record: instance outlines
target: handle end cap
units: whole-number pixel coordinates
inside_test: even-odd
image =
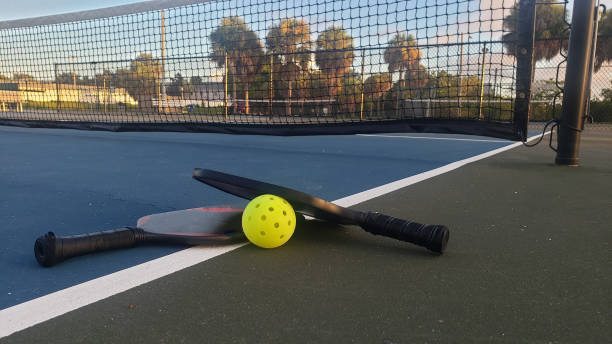
[[[430,250],[441,254],[445,251],[449,238],[449,229],[445,226],[441,225],[436,228],[432,242],[426,247]]]
[[[49,267],[54,265],[57,263],[56,259],[56,255],[55,234],[52,232],[48,232],[48,233],[36,239],[35,243],[34,248],[35,257],[39,264],[45,267]]]

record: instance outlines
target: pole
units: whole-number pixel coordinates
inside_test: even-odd
[[[225,119],[227,122],[228,118],[228,59],[227,52],[225,52],[224,74],[224,105]]]
[[[397,96],[396,101],[396,118],[399,118],[399,110],[400,94],[402,89],[401,85],[402,77],[402,68],[400,65],[399,71]]]
[[[25,97],[26,109],[29,104],[29,90],[28,79],[25,79]]]
[[[556,165],[579,166],[579,145],[585,112],[589,86],[588,83],[592,50],[594,42],[593,36],[594,22],[597,13],[596,0],[574,1],[572,16],[572,28],[570,37],[564,88],[561,119],[559,127],[557,155],[555,161]]]
[[[495,96],[499,97],[499,95],[496,95],[495,92],[497,83],[498,75],[498,68],[495,68],[494,76],[494,80],[493,84],[490,88],[489,92],[493,91],[493,96]]]
[[[269,116],[272,117],[273,103],[273,91],[274,93],[273,86],[273,56],[271,53],[270,58],[270,70],[269,89]]]
[[[106,114],[107,110],[107,101],[108,95],[106,91],[106,77],[103,70],[103,88],[104,106],[104,111]]]
[[[487,49],[486,46],[486,41],[484,44],[483,51],[483,55],[481,71],[480,90],[479,109],[479,113],[478,118],[483,120],[482,115],[482,108],[484,92],[484,82],[485,66]]]
[[[58,65],[56,62],[54,65],[55,78],[56,90],[56,110],[58,114],[60,111],[60,99],[59,92],[58,73]]]
[[[464,33],[461,33],[460,55],[459,69],[458,76],[458,117],[461,118],[461,107],[462,87],[462,71],[463,61],[464,45],[463,47],[464,39]]]
[[[76,58],[74,55],[71,55],[70,58],[72,59],[73,63],[72,67],[73,71],[73,88],[77,89],[76,88],[76,72],[75,68]]]
[[[360,120],[363,120],[364,99],[365,78],[365,50],[362,50],[362,58],[361,79],[361,97],[360,116]]]
[[[100,92],[98,83],[96,75],[96,67],[95,63],[92,63],[93,69],[93,73],[94,83],[96,91],[96,105],[95,109],[97,112],[100,108]]]
[[[165,83],[164,85],[165,75],[165,60],[166,50],[165,27],[165,12],[162,8],[161,13],[161,65],[160,88],[160,96],[158,102],[158,107],[161,106],[161,110],[165,110],[165,106],[162,105],[165,100],[166,96]]]
[[[513,121],[514,121],[514,133],[516,137],[524,142],[527,140],[528,125],[531,109],[531,101],[533,74],[535,66],[534,55],[534,51],[536,20],[536,4],[538,0],[522,0],[519,4],[518,35],[515,50],[516,61]],[[502,80],[503,78],[503,66],[502,68]]]

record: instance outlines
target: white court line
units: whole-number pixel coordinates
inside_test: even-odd
[[[234,244],[236,245],[210,247],[200,246],[187,249],[153,260],[104,276],[34,299],[0,311],[0,339],[15,332],[19,331],[90,304],[104,299],[175,272],[207,260],[245,245],[246,243]]]
[[[490,142],[507,143],[510,141],[504,140],[480,139],[455,138],[430,137],[426,136],[405,136],[393,135],[371,134],[358,134],[358,136],[384,137],[389,138],[412,139],[421,139],[436,140],[459,141],[482,142]]]
[[[0,311],[0,338],[4,337],[90,304],[104,299],[210,259],[246,245],[245,243],[228,246],[202,247],[193,247],[110,274],[13,306]],[[522,145],[521,141],[512,144],[422,173],[336,200],[332,203],[347,207],[355,205],[416,183],[456,169],[465,165],[500,153]],[[528,142],[537,139],[540,135],[529,137]]]

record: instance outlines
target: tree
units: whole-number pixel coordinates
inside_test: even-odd
[[[72,84],[80,78],[74,73],[72,72],[66,72],[60,74],[56,76],[55,82],[59,84]]]
[[[402,80],[402,72],[404,71],[417,70],[421,59],[421,53],[416,46],[416,41],[413,35],[400,34],[396,34],[389,42],[387,47],[384,52],[384,60],[388,65],[389,72],[392,73],[399,70],[399,80]]]
[[[310,57],[309,51],[311,46],[309,25],[304,21],[291,18],[283,20],[276,26],[271,27],[266,38],[266,47],[273,55],[281,66],[282,79],[287,82],[287,96],[286,113],[291,116],[291,101],[293,90],[293,85],[298,78],[301,71],[307,68]]]
[[[331,100],[338,92],[341,86],[341,77],[349,70],[354,58],[353,45],[353,39],[350,34],[340,27],[333,26],[321,32],[316,41],[315,60],[321,71],[327,78],[329,96]]]
[[[364,93],[371,99],[376,101],[377,115],[381,116],[380,115],[380,107],[381,99],[385,93],[391,89],[392,83],[391,78],[389,73],[379,73],[371,76],[366,79],[364,85]]]
[[[199,76],[192,76],[189,81],[190,84],[193,85],[203,85],[203,81],[201,77]]]
[[[325,92],[326,90],[326,78],[321,71],[317,70],[313,70],[312,72],[305,74],[301,75],[297,82],[300,86],[296,91],[300,97],[305,98],[311,99],[322,100],[329,97],[329,92]]]
[[[424,65],[419,63],[416,67],[414,66],[412,67],[404,73],[403,89],[406,94],[406,97],[413,98],[421,95],[427,85],[431,83],[431,76],[428,70]]]
[[[246,104],[245,113],[249,114],[249,82],[255,78],[262,67],[264,57],[263,48],[257,36],[245,23],[241,18],[235,16],[232,16],[221,19],[218,27],[210,34],[210,39],[212,43],[212,48],[211,59],[216,62],[219,67],[225,66],[226,56],[227,54],[227,67],[232,76],[232,96],[234,100],[237,99],[236,95],[237,91],[236,82],[238,80],[244,83],[244,88]],[[237,102],[234,101],[234,110],[237,110]]]
[[[162,73],[161,61],[153,58],[151,54],[143,53],[131,62],[130,70],[132,73],[131,86],[130,84],[131,93],[135,98],[148,99],[156,98],[158,96]]]
[[[182,73],[176,73],[174,77],[171,77],[171,80],[167,90],[167,94],[171,96],[179,96],[183,97],[184,91],[188,90],[189,84],[181,74]]]
[[[601,90],[601,97],[602,101],[607,102],[612,102],[612,87],[610,88],[606,88]]]
[[[357,113],[357,106],[361,101],[361,79],[360,75],[354,72],[350,71],[343,75],[341,82],[341,88],[338,93],[338,100],[339,106],[342,112],[350,116],[352,116]]]
[[[433,72],[429,77],[427,85],[430,92],[429,97],[434,98],[441,99],[458,98],[458,89],[459,79],[456,75],[450,74],[446,71],[442,70],[442,71]],[[465,90],[462,90],[462,94],[466,94]]]
[[[612,10],[608,10],[602,14],[602,16],[598,25],[598,33],[599,37],[597,42],[595,64],[595,71],[599,71],[604,62],[611,61],[612,59]]]
[[[12,79],[16,81],[35,81],[35,77],[31,75],[24,73],[14,73]]]
[[[563,5],[553,4],[557,0],[539,0],[536,9],[536,21],[534,51],[534,61],[537,62],[543,59],[550,60],[559,54],[559,52],[567,46],[567,41],[569,34],[565,20],[565,9]],[[504,19],[504,29],[509,32],[502,36],[502,40],[508,54],[518,57],[519,53],[517,47],[519,27],[520,23],[519,18],[519,2],[511,10],[509,14]]]
[[[153,58],[151,54],[146,53],[142,53],[137,57],[131,61],[129,69],[118,69],[115,73],[108,76],[111,83],[125,89],[132,97],[138,101],[139,107],[145,106],[145,102],[150,101],[158,95],[160,84],[162,71],[161,62],[157,59]],[[90,83],[84,76],[83,83]]]
[[[419,81],[421,80],[420,69],[420,63],[422,55],[420,51],[416,46],[416,40],[413,35],[400,34],[395,35],[389,42],[383,54],[384,60],[388,65],[389,74],[398,71],[398,86],[401,90],[396,93],[396,108],[399,109],[400,95],[406,87],[406,80],[409,79],[411,80],[410,90],[415,86],[419,87]]]

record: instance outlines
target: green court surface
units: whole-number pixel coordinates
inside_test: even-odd
[[[249,245],[101,301],[73,311],[0,340],[4,343],[405,343],[604,343],[612,337],[612,296],[612,248],[612,132],[609,127],[590,127],[583,133],[580,168],[554,166],[554,153],[543,144],[533,148],[519,147],[357,205],[357,209],[374,210],[409,219],[415,213],[423,222],[448,224],[452,231],[448,249],[444,255],[438,256],[412,245],[370,235],[356,228],[338,226],[312,221],[298,227],[293,238],[282,248],[265,250]]]

